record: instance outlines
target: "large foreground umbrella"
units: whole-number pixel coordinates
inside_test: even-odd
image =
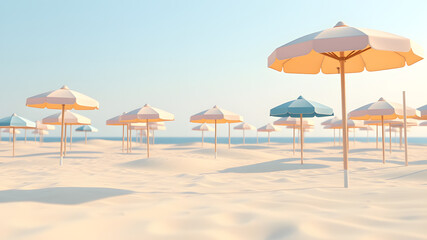
[[[190,122],[197,123],[204,123],[215,124],[215,159],[217,155],[217,124],[228,123],[229,141],[229,149],[230,147],[230,125],[231,123],[235,123],[242,122],[243,118],[239,115],[229,111],[221,108],[215,105],[213,108],[203,111],[190,117]]]
[[[77,128],[76,129],[77,132],[85,132],[85,144],[87,144],[87,133],[90,132],[98,132],[98,129],[92,126],[88,125],[85,125],[81,126]]]
[[[263,126],[257,129],[257,132],[267,132],[268,134],[268,145],[270,142],[270,133],[272,132],[276,132],[281,130],[280,128],[273,125],[274,124],[269,123],[269,124]]]
[[[307,35],[290,42],[276,49],[268,58],[268,67],[280,71],[287,73],[316,74],[321,71],[326,74],[341,74],[341,95],[342,109],[343,129],[347,129],[346,89],[345,84],[345,73],[355,73],[365,71],[376,71],[403,67],[406,65],[411,65],[423,59],[422,54],[422,49],[411,40],[397,35],[370,29],[358,28],[348,26],[342,22],[338,22],[334,27]],[[344,185],[348,188],[348,138],[347,131],[343,131],[343,139]]]
[[[9,130],[12,130],[13,136],[13,145],[12,149],[13,157],[15,156],[15,141],[16,137],[15,136],[17,127],[18,128],[24,128],[22,129],[31,128],[35,128],[36,124],[33,122],[29,120],[19,116],[15,113],[11,115],[11,116],[0,119],[0,128],[9,128]]]
[[[301,164],[303,164],[303,145],[304,141],[303,136],[303,118],[323,117],[332,116],[334,115],[332,108],[330,108],[322,104],[304,99],[301,95],[295,100],[293,100],[280,105],[270,110],[270,116],[277,117],[289,117],[300,118],[300,129],[301,139],[300,143],[301,147]]]
[[[285,126],[291,126],[293,130],[293,154],[295,154],[295,129],[300,126],[300,120],[299,118],[287,117],[283,117],[285,118],[281,118],[273,122],[274,125]],[[305,126],[314,126],[314,124],[311,120],[305,119],[302,121],[302,125]]]
[[[44,93],[26,99],[26,106],[31,107],[39,108],[58,109],[62,109],[62,117],[64,117],[65,110],[69,110],[73,109],[78,110],[90,110],[99,109],[99,102],[87,96],[75,91],[71,90],[66,86],[56,90]],[[64,125],[64,119],[62,119],[61,124],[61,132],[60,155],[60,165],[62,165],[63,153],[63,147]]]
[[[125,112],[121,115],[119,115],[110,119],[109,118],[106,122],[106,125],[113,126],[122,126],[123,129],[122,134],[122,152],[124,152],[124,146],[125,130],[125,126],[129,127],[128,126],[128,123],[126,123],[120,122],[120,118]],[[128,134],[128,131],[127,132]]]
[[[44,124],[51,125],[62,125],[63,122],[64,124],[64,156],[66,153],[67,131],[67,126],[69,126],[70,130],[70,149],[71,151],[72,137],[72,126],[75,125],[90,125],[92,121],[88,118],[79,114],[73,112],[69,110],[65,110],[64,113],[64,118],[62,118],[62,112],[57,113],[46,117],[42,119],[42,123]]]
[[[398,103],[388,102],[381,97],[377,102],[370,103],[352,111],[348,114],[349,118],[357,120],[381,120],[382,131],[383,163],[385,163],[385,147],[384,120],[393,120],[398,118],[402,119],[404,116],[404,109],[402,105]],[[410,107],[406,107],[407,118],[415,118],[419,116],[419,111]],[[390,142],[391,145],[391,139]]]
[[[208,124],[204,123],[202,124],[197,126],[191,129],[194,131],[201,131],[202,133],[202,146],[203,148],[204,140],[204,132],[207,131],[214,131],[214,128],[210,127]]]
[[[156,108],[150,106],[150,105],[146,104],[142,107],[134,110],[125,114],[124,114],[120,117],[120,121],[130,123],[145,123],[149,126],[149,123],[156,122],[173,121],[174,119],[174,115],[163,110]],[[149,158],[149,128],[147,128],[147,158]]]
[[[248,130],[253,130],[257,129],[252,125],[247,123],[244,123],[244,122],[234,127],[235,130],[242,130],[243,134],[243,144],[245,144],[245,131]]]

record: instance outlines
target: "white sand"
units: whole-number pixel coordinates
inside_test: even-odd
[[[230,151],[225,144],[219,147],[218,159],[214,159],[212,145],[206,144],[203,150],[199,144],[161,145],[152,146],[152,159],[145,159],[145,149],[137,144],[132,154],[121,154],[121,142],[91,140],[88,144],[76,143],[65,159],[62,168],[58,164],[58,143],[35,144],[19,142],[16,151],[18,157],[11,158],[10,143],[0,142],[0,211],[2,218],[0,225],[0,239],[219,239],[427,239],[427,146],[410,146],[410,167],[403,166],[403,153],[396,145],[393,154],[386,153],[388,161],[384,166],[381,161],[381,151],[374,149],[375,144],[357,143],[350,152],[350,189],[344,189],[340,147],[332,147],[330,143],[306,144],[305,165],[300,166],[299,151],[293,158],[290,144],[235,145]]]

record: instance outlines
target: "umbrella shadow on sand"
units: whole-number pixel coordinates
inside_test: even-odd
[[[311,169],[315,169],[328,168],[329,166],[321,164],[311,164],[309,163],[301,165],[300,163],[288,163],[297,159],[280,159],[266,162],[242,166],[238,167],[229,168],[219,171],[219,173],[263,173],[267,172],[286,171],[292,170]]]
[[[378,163],[382,163],[382,159],[380,158],[372,159],[374,158],[354,158],[350,157],[349,160],[349,161],[360,162],[365,162]],[[322,157],[320,158],[312,158],[312,160],[320,160],[336,162],[342,162],[342,157]],[[399,165],[403,165],[405,164],[403,160],[402,161],[390,160],[386,160],[386,164],[389,163],[391,163]]]
[[[35,202],[52,204],[75,205],[111,197],[132,194],[133,192],[128,190],[109,188],[81,187],[56,187],[52,188],[48,188],[25,190],[20,190],[16,189],[6,190],[0,191],[0,203],[19,202]]]
[[[57,152],[45,152],[43,153],[36,153],[32,154],[18,155],[14,157],[17,158],[32,157],[39,156],[45,156],[54,155],[58,156],[60,154]],[[76,151],[72,150],[72,151],[67,152],[67,156],[77,154],[89,154],[102,153],[104,152],[92,151]]]

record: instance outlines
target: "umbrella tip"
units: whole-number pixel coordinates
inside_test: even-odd
[[[144,107],[152,107],[148,104],[145,104]]]
[[[304,99],[301,95],[297,98],[300,99]]]
[[[216,105],[215,104],[213,108],[220,108]]]
[[[69,90],[68,86],[66,85],[65,85],[60,88],[62,89]]]
[[[382,97],[377,101],[384,101],[386,100]]]
[[[334,27],[334,28],[337,27],[347,27],[347,26],[343,21],[339,21]]]
[[[17,116],[17,114],[15,113],[13,113],[12,116]]]

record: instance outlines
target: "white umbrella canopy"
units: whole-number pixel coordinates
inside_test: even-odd
[[[120,120],[121,122],[130,123],[145,123],[149,126],[149,123],[156,122],[173,121],[174,119],[174,115],[170,113],[160,109],[152,107],[148,104],[146,104],[142,107],[134,110],[120,116]],[[147,158],[149,158],[149,128],[147,128]]]
[[[88,125],[92,124],[90,119],[86,117],[68,110],[64,110],[64,124],[71,125]],[[51,125],[61,125],[62,123],[62,113],[60,112],[46,117],[42,119],[42,123],[44,124]]]
[[[383,163],[385,163],[385,147],[384,120],[393,120],[398,118],[403,119],[404,117],[404,109],[402,104],[390,102],[386,101],[384,98],[380,98],[377,102],[370,103],[363,106],[352,111],[348,115],[350,119],[357,120],[381,120],[382,132],[383,159]],[[416,118],[420,116],[419,111],[413,108],[406,107],[406,118]],[[390,139],[390,153],[391,151],[391,137]]]
[[[202,133],[202,148],[204,144],[204,132],[207,131],[214,131],[214,128],[213,128],[207,124],[205,123],[202,124],[192,128],[193,131],[201,131]]]
[[[364,121],[348,119],[347,122],[347,127],[350,128],[361,128],[366,127],[363,122]],[[335,121],[331,122],[332,123],[328,126],[331,128],[340,129],[342,129],[342,120],[340,119],[336,119]]]
[[[245,144],[245,131],[248,130],[256,130],[256,127],[250,124],[244,122],[234,127],[235,130],[242,130],[243,136],[243,144]]]
[[[270,133],[273,132],[277,132],[282,130],[278,127],[273,125],[274,124],[268,123],[270,124],[267,124],[257,129],[257,132],[267,132],[268,134],[268,143],[270,143]]]
[[[124,123],[120,121],[120,117],[124,114],[126,114],[126,112],[125,112],[122,114],[117,116],[110,119],[106,120],[106,125],[109,126],[122,126],[122,152],[124,152],[124,147],[125,129],[125,125],[128,129],[128,123]],[[127,132],[128,134],[128,131]]]
[[[423,59],[423,50],[410,39],[396,35],[380,31],[368,29],[351,27],[339,21],[334,27],[307,35],[290,42],[276,49],[268,58],[268,67],[278,71],[282,71],[286,73],[315,74],[322,72],[326,74],[340,74],[342,115],[343,123],[343,129],[347,129],[347,118],[345,76],[346,73],[353,73],[365,71],[377,71],[403,67],[406,65],[411,65]],[[348,188],[348,136],[347,131],[343,131],[343,152],[344,174],[344,187]]]
[[[213,108],[203,111],[194,115],[190,117],[190,122],[195,123],[206,123],[215,124],[215,159],[217,155],[217,124],[219,124],[228,123],[229,137],[229,149],[231,146],[231,140],[230,125],[231,123],[235,123],[242,122],[243,120],[242,116],[239,115],[227,110],[221,108],[216,105]]]
[[[39,108],[56,109],[62,109],[62,116],[65,116],[64,111],[73,109],[80,110],[92,110],[99,109],[99,102],[83,94],[70,89],[66,86],[64,86],[57,90],[52,91],[43,93],[32,97],[27,98],[26,102],[26,106],[31,107]],[[61,124],[61,132],[60,155],[60,165],[62,165],[63,155],[63,146],[64,126],[64,122],[62,119]]]

